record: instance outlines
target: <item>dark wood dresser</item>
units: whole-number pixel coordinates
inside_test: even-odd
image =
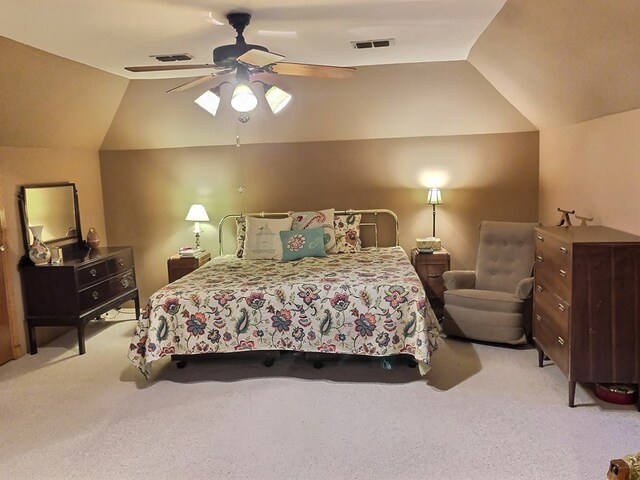
[[[63,263],[59,265],[46,264],[41,266],[25,265],[20,266],[26,320],[28,325],[30,353],[37,354],[37,344],[35,328],[41,326],[76,326],[78,334],[79,354],[85,354],[84,327],[88,321],[130,300],[134,299],[136,318],[139,318],[140,309],[138,291],[136,283],[133,253],[131,247],[101,247],[92,251],[74,247],[63,251]]]
[[[411,252],[411,261],[424,287],[429,302],[438,318],[442,317],[444,313],[444,294],[445,288],[442,274],[450,269],[450,255],[446,250],[442,249],[429,254],[423,254],[419,253],[418,249],[414,248]]]
[[[536,229],[536,255],[534,301],[533,337],[539,356],[539,366],[543,367],[545,356],[550,358],[569,380],[569,406],[574,407],[576,382],[640,384],[640,237],[601,226],[579,226],[575,227],[540,227]]]

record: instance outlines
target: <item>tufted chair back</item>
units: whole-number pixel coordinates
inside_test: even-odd
[[[476,269],[476,289],[514,293],[519,281],[532,275],[534,262],[535,240],[535,223],[503,222],[482,221],[480,229],[480,239]]]

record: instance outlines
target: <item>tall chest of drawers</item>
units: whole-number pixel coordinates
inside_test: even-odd
[[[102,247],[95,250],[89,250],[74,248],[65,251],[63,263],[59,265],[24,265],[20,267],[26,321],[28,326],[30,350],[31,355],[37,353],[36,327],[47,326],[75,326],[78,333],[79,354],[85,354],[84,327],[88,321],[130,300],[134,300],[137,319],[140,310],[132,248],[128,247]]]
[[[580,226],[576,227],[537,227],[536,232],[536,254],[533,329],[533,337],[539,356],[539,367],[543,366],[546,357],[552,360],[569,380],[569,406],[574,407],[576,382],[593,383],[640,383],[640,237],[601,226]]]

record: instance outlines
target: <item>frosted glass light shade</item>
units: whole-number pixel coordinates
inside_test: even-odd
[[[441,193],[439,188],[431,188],[428,192],[428,194],[427,203],[431,205],[439,205],[443,203],[442,200]]]
[[[199,222],[203,221],[204,222],[209,221],[209,218],[204,206],[201,204],[193,204],[190,208],[186,217],[185,220],[190,221]]]
[[[291,94],[275,86],[265,86],[265,97],[273,113],[276,114],[286,107],[292,98]]]
[[[242,113],[251,111],[257,106],[258,100],[249,86],[244,83],[239,83],[235,88],[232,95],[231,104],[232,108],[238,112]]]
[[[193,101],[212,115],[215,116],[217,112],[220,102],[220,96],[213,92],[213,88],[205,92],[200,96]]]

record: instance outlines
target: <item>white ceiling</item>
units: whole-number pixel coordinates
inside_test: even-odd
[[[256,0],[239,3],[201,0],[0,0],[0,35],[51,53],[128,78],[159,78],[200,75],[201,70],[165,73],[131,73],[124,70],[125,66],[158,64],[151,54],[190,53],[194,58],[193,63],[211,63],[213,47],[235,43],[235,31],[228,25],[225,15],[232,10],[252,13],[252,19],[244,34],[247,42],[266,46],[270,51],[285,55],[285,61],[326,65],[351,66],[457,60],[466,59],[473,44],[504,5],[505,0]],[[395,45],[388,48],[353,50],[350,41],[395,38]]]

